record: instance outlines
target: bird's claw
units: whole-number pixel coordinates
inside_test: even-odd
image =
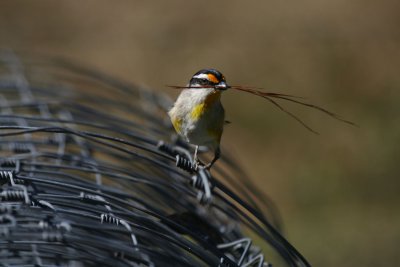
[[[204,165],[204,169],[209,170],[210,170],[213,164],[211,163],[207,163],[209,164]]]
[[[199,158],[196,158],[192,161],[194,162],[192,163],[198,167],[200,166],[205,167],[205,165]]]

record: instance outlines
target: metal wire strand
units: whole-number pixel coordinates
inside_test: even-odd
[[[0,50],[0,265],[5,266],[152,266],[230,266],[234,267],[271,266],[269,262],[291,266],[309,266],[306,260],[284,237],[281,231],[281,220],[272,202],[256,190],[232,158],[224,156],[211,172],[192,162],[190,147],[176,137],[164,114],[172,102],[166,96],[62,59],[17,54],[12,51]],[[257,237],[257,247],[250,237]]]

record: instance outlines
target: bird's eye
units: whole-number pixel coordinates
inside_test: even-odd
[[[201,78],[200,80],[199,78],[199,83],[203,85],[205,85],[209,84],[209,80],[205,78]]]
[[[205,86],[211,85],[210,86],[213,84],[209,79],[205,78],[198,78],[196,77],[194,78],[189,82],[194,85],[195,84]]]

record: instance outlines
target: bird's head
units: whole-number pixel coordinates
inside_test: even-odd
[[[217,90],[225,90],[229,88],[229,87],[226,82],[225,78],[218,70],[214,69],[202,69],[193,75],[189,83],[189,87],[192,88],[213,88]]]

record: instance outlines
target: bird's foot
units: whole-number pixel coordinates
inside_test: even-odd
[[[204,166],[205,169],[210,170],[213,165],[213,162],[211,162],[205,165]]]
[[[193,164],[199,166],[205,166],[205,164],[198,158],[194,158],[193,160]]]

